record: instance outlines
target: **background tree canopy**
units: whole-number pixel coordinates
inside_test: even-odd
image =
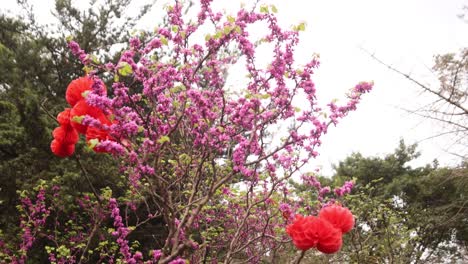
[[[71,80],[83,75],[83,67],[71,54],[67,46],[67,38],[72,38],[79,42],[87,52],[93,53],[99,50],[106,50],[111,44],[126,43],[129,37],[129,31],[148,10],[149,6],[144,6],[139,15],[131,17],[125,15],[125,10],[130,6],[130,0],[107,1],[99,5],[95,0],[87,10],[79,9],[66,0],[56,0],[54,14],[59,22],[57,26],[46,26],[38,25],[27,1],[18,1],[23,7],[23,15],[16,17],[0,14],[0,67],[5,70],[0,71],[0,170],[1,174],[0,189],[0,227],[3,241],[17,240],[19,216],[16,208],[19,203],[19,193],[24,190],[31,190],[43,180],[60,185],[64,212],[74,211],[75,198],[92,192],[91,184],[96,189],[110,187],[114,190],[122,190],[122,179],[118,177],[116,162],[106,155],[98,155],[91,151],[87,151],[83,143],[77,148],[77,156],[81,162],[73,159],[59,159],[50,152],[51,131],[58,125],[54,117],[66,106],[65,91]],[[39,242],[33,254],[38,254],[38,262],[43,263],[48,258]],[[112,60],[117,54],[98,53],[103,58]],[[86,164],[85,172],[89,175],[90,182],[85,181],[81,164]]]
[[[467,222],[468,216],[466,179],[467,169],[465,165],[455,168],[439,168],[436,161],[423,167],[413,168],[407,164],[417,158],[416,145],[406,146],[402,140],[395,152],[384,157],[365,157],[358,153],[353,154],[337,165],[333,181],[341,182],[353,178],[356,182],[355,193],[347,197],[345,202],[351,207],[357,218],[358,225],[342,253],[347,260],[360,263],[379,263],[386,262],[407,263],[411,262],[418,263],[422,262],[439,263],[446,261],[466,260],[467,246]]]

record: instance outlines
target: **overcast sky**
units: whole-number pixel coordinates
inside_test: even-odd
[[[374,80],[375,88],[371,94],[365,96],[357,111],[353,112],[340,123],[337,128],[332,128],[324,138],[319,157],[313,164],[322,168],[325,174],[331,175],[331,164],[336,163],[353,152],[361,152],[365,155],[381,155],[392,152],[402,137],[408,143],[413,143],[437,134],[438,129],[434,123],[418,118],[400,109],[414,109],[423,104],[426,99],[413,84],[374,61],[362,49],[366,49],[381,59],[428,85],[438,85],[428,68],[432,66],[433,56],[440,53],[455,52],[468,44],[468,25],[456,16],[462,13],[464,5],[468,6],[468,0],[310,0],[263,0],[263,3],[273,4],[278,8],[279,23],[286,27],[305,21],[308,29],[301,36],[301,43],[298,49],[297,58],[304,61],[314,53],[319,53],[321,58],[321,68],[316,72],[315,81],[321,99],[327,101],[340,96],[357,82],[364,80]],[[443,164],[453,164],[458,161],[455,157],[446,153],[444,149],[450,141],[450,137],[421,141],[419,149],[423,155],[415,165],[422,165],[436,158]],[[53,7],[53,0],[32,0],[38,12],[40,22],[47,23],[51,22],[49,9]],[[234,13],[239,6],[239,1],[215,0],[215,7]],[[15,0],[3,0],[1,9],[15,12]],[[160,11],[155,10],[153,16],[144,23],[148,25],[155,22],[154,16],[160,15]],[[137,0],[137,5],[145,0]]]

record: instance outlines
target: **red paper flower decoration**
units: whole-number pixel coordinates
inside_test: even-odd
[[[66,101],[73,107],[74,105],[85,98],[82,95],[83,92],[90,90],[93,84],[93,80],[87,77],[81,77],[79,78],[74,80],[69,84],[67,88],[65,98],[66,96]]]
[[[292,224],[287,226],[286,231],[292,239],[295,246],[299,249],[303,250],[307,250],[311,248],[316,247],[319,239],[317,231],[318,223],[318,218],[314,216],[310,216],[304,217],[300,215],[296,215],[296,216]]]
[[[86,139],[89,144],[92,141],[90,140],[96,139],[100,142],[106,140],[115,140],[109,135],[108,131],[107,131],[93,127],[89,127],[87,130],[86,135]],[[98,146],[94,146],[93,149],[96,152],[107,152],[105,149],[101,148]]]
[[[71,108],[66,108],[65,110],[58,114],[57,119],[58,123],[62,126],[66,126],[70,125],[70,114]]]
[[[72,155],[75,149],[75,144],[64,144],[58,140],[56,139],[54,139],[51,143],[51,149],[54,154],[59,157],[68,157]]]
[[[347,208],[337,205],[333,205],[322,208],[319,213],[319,217],[325,219],[329,222],[335,227],[341,230],[342,234],[349,232],[354,226],[355,221],[351,211]]]
[[[72,120],[71,124],[75,130],[76,129],[80,134],[86,134],[87,126],[83,125],[78,122],[73,120],[73,118],[88,115],[102,122],[106,120],[107,120],[107,118],[104,114],[101,109],[97,108],[98,107],[91,106],[84,100],[80,100],[82,101],[77,102],[75,106],[71,109],[71,116]]]
[[[326,220],[322,218],[318,217],[317,226],[317,232],[319,239],[317,246],[317,249],[323,253],[330,254],[335,253],[339,251],[342,245],[342,234],[340,230],[336,228],[330,223]]]
[[[99,120],[104,125],[111,125],[112,123],[101,109],[89,105],[85,100],[83,93],[92,89],[94,81],[88,77],[81,77],[71,82],[67,88],[66,95],[66,100],[73,108],[67,108],[57,116],[57,120],[60,126],[53,131],[53,135],[54,139],[51,144],[51,149],[54,154],[60,157],[67,157],[72,155],[75,149],[75,145],[79,139],[78,133],[86,135],[86,139],[89,145],[91,140],[95,139],[99,142],[106,140],[114,140],[107,131],[94,127],[89,127],[81,123],[80,117],[87,115]],[[106,152],[105,149],[99,148],[99,144],[98,146],[93,146],[93,150],[97,152]],[[104,88],[104,94],[106,93],[105,86]]]
[[[63,144],[75,144],[78,142],[79,138],[77,131],[75,130],[70,126],[66,127],[67,126],[61,126],[54,129],[53,134],[54,139],[57,140]]]
[[[350,231],[354,225],[354,218],[349,209],[336,205],[332,205],[327,207],[322,208],[318,216],[307,216],[305,217],[297,214],[292,224],[291,224],[286,227],[286,231],[292,239],[294,245],[299,249],[304,251],[315,247],[323,253],[330,254],[335,253],[340,250],[342,243],[342,234]]]

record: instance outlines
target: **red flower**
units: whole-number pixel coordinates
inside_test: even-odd
[[[79,138],[77,131],[70,126],[66,127],[67,126],[62,126],[55,128],[52,134],[53,134],[54,139],[66,145],[71,144],[75,144],[78,142]]]
[[[78,102],[77,101],[76,105],[72,108],[70,113],[72,119],[76,117],[87,115],[99,120],[103,123],[107,118],[104,114],[101,109],[97,108],[98,107],[91,106],[84,100],[82,100]],[[86,134],[87,126],[81,124],[72,120],[71,125],[81,134]]]
[[[295,219],[294,219],[293,223],[287,226],[286,231],[292,239],[295,246],[299,249],[303,250],[307,250],[311,248],[316,247],[319,240],[318,234],[319,218],[314,216],[310,216],[304,217],[300,215],[296,215]]]
[[[334,253],[340,250],[342,243],[342,234],[340,230],[334,227],[331,223],[326,220],[322,218],[318,217],[319,221],[317,221],[317,232],[319,239],[317,245],[317,249],[323,253],[330,254]]]
[[[96,139],[100,142],[106,140],[115,140],[109,135],[108,131],[107,131],[93,127],[88,127],[87,131],[86,132],[86,139],[89,144],[90,142],[90,140]],[[104,153],[102,152],[107,152],[106,150],[102,149],[97,146],[96,145],[93,149],[95,152],[99,152]]]
[[[340,229],[343,234],[349,232],[354,226],[355,221],[353,216],[350,210],[344,207],[337,205],[333,205],[322,208],[319,213],[319,217],[325,219],[333,225],[334,227]]]
[[[57,119],[58,123],[62,126],[68,126],[70,123],[70,112],[71,108],[66,108],[66,109],[57,115]]]
[[[294,222],[290,225],[287,226],[286,231],[292,239],[294,244],[298,249],[305,250],[315,247],[320,251],[327,254],[335,253],[342,247],[342,234],[340,230],[336,228],[326,220],[315,216],[310,216],[304,217],[300,215],[296,215]]]
[[[75,149],[75,144],[65,144],[56,139],[54,139],[51,143],[51,149],[54,154],[59,157],[68,157],[72,155]]]
[[[105,140],[114,140],[108,133],[108,132],[95,127],[88,128],[88,126],[82,124],[78,118],[87,115],[99,120],[102,124],[111,125],[112,123],[106,116],[101,109],[89,105],[85,100],[83,93],[92,89],[94,83],[93,79],[86,77],[81,77],[71,82],[67,88],[66,95],[66,100],[73,108],[67,108],[57,116],[57,120],[61,126],[52,131],[54,139],[51,144],[51,149],[54,154],[60,157],[66,157],[72,155],[75,149],[75,145],[79,139],[78,133],[85,134],[88,142],[92,139],[97,139],[99,142]],[[95,152],[105,152],[98,147],[94,147]],[[106,90],[104,86],[103,93],[106,94]]]
[[[93,80],[87,77],[81,77],[79,78],[74,80],[69,84],[67,88],[65,98],[66,96],[66,100],[72,107],[85,97],[82,96],[82,93],[91,89],[94,82]]]

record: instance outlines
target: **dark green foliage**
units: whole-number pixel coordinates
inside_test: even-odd
[[[336,168],[336,174],[333,178],[337,183],[354,178],[356,182],[355,192],[346,198],[345,202],[352,210],[357,218],[357,226],[352,232],[348,242],[344,243],[345,247],[341,254],[348,256],[349,261],[359,263],[381,263],[385,262],[396,263],[422,262],[427,261],[438,263],[446,259],[453,261],[460,260],[467,250],[467,229],[468,210],[466,204],[468,177],[468,169],[463,165],[458,168],[438,168],[437,163],[419,168],[411,168],[408,163],[418,156],[415,145],[407,147],[402,141],[395,152],[382,158],[376,157],[365,158],[360,154],[354,154],[343,161]]]
[[[71,37],[81,45],[88,53],[94,53],[101,59],[111,60],[115,54],[95,52],[99,50],[109,50],[111,43],[126,43],[129,37],[129,31],[150,6],[145,6],[137,16],[124,16],[124,12],[129,6],[130,0],[108,1],[101,6],[92,0],[90,7],[83,11],[71,5],[71,1],[57,0],[54,13],[59,22],[58,26],[41,26],[37,24],[26,1],[19,1],[26,12],[23,17],[11,17],[0,13],[0,231],[0,239],[6,241],[18,239],[19,214],[17,208],[19,201],[19,192],[23,190],[31,190],[42,180],[60,186],[61,203],[65,206],[57,211],[72,212],[77,198],[93,192],[85,177],[82,169],[75,159],[79,157],[95,189],[110,187],[116,196],[125,194],[121,178],[117,172],[118,167],[110,156],[87,151],[84,141],[77,145],[75,157],[64,159],[55,157],[50,151],[51,133],[56,126],[55,116],[66,107],[70,107],[66,103],[64,97],[67,86],[71,80],[84,74],[83,67],[69,52],[66,38]],[[42,241],[37,241],[29,259],[43,264],[46,256]]]

